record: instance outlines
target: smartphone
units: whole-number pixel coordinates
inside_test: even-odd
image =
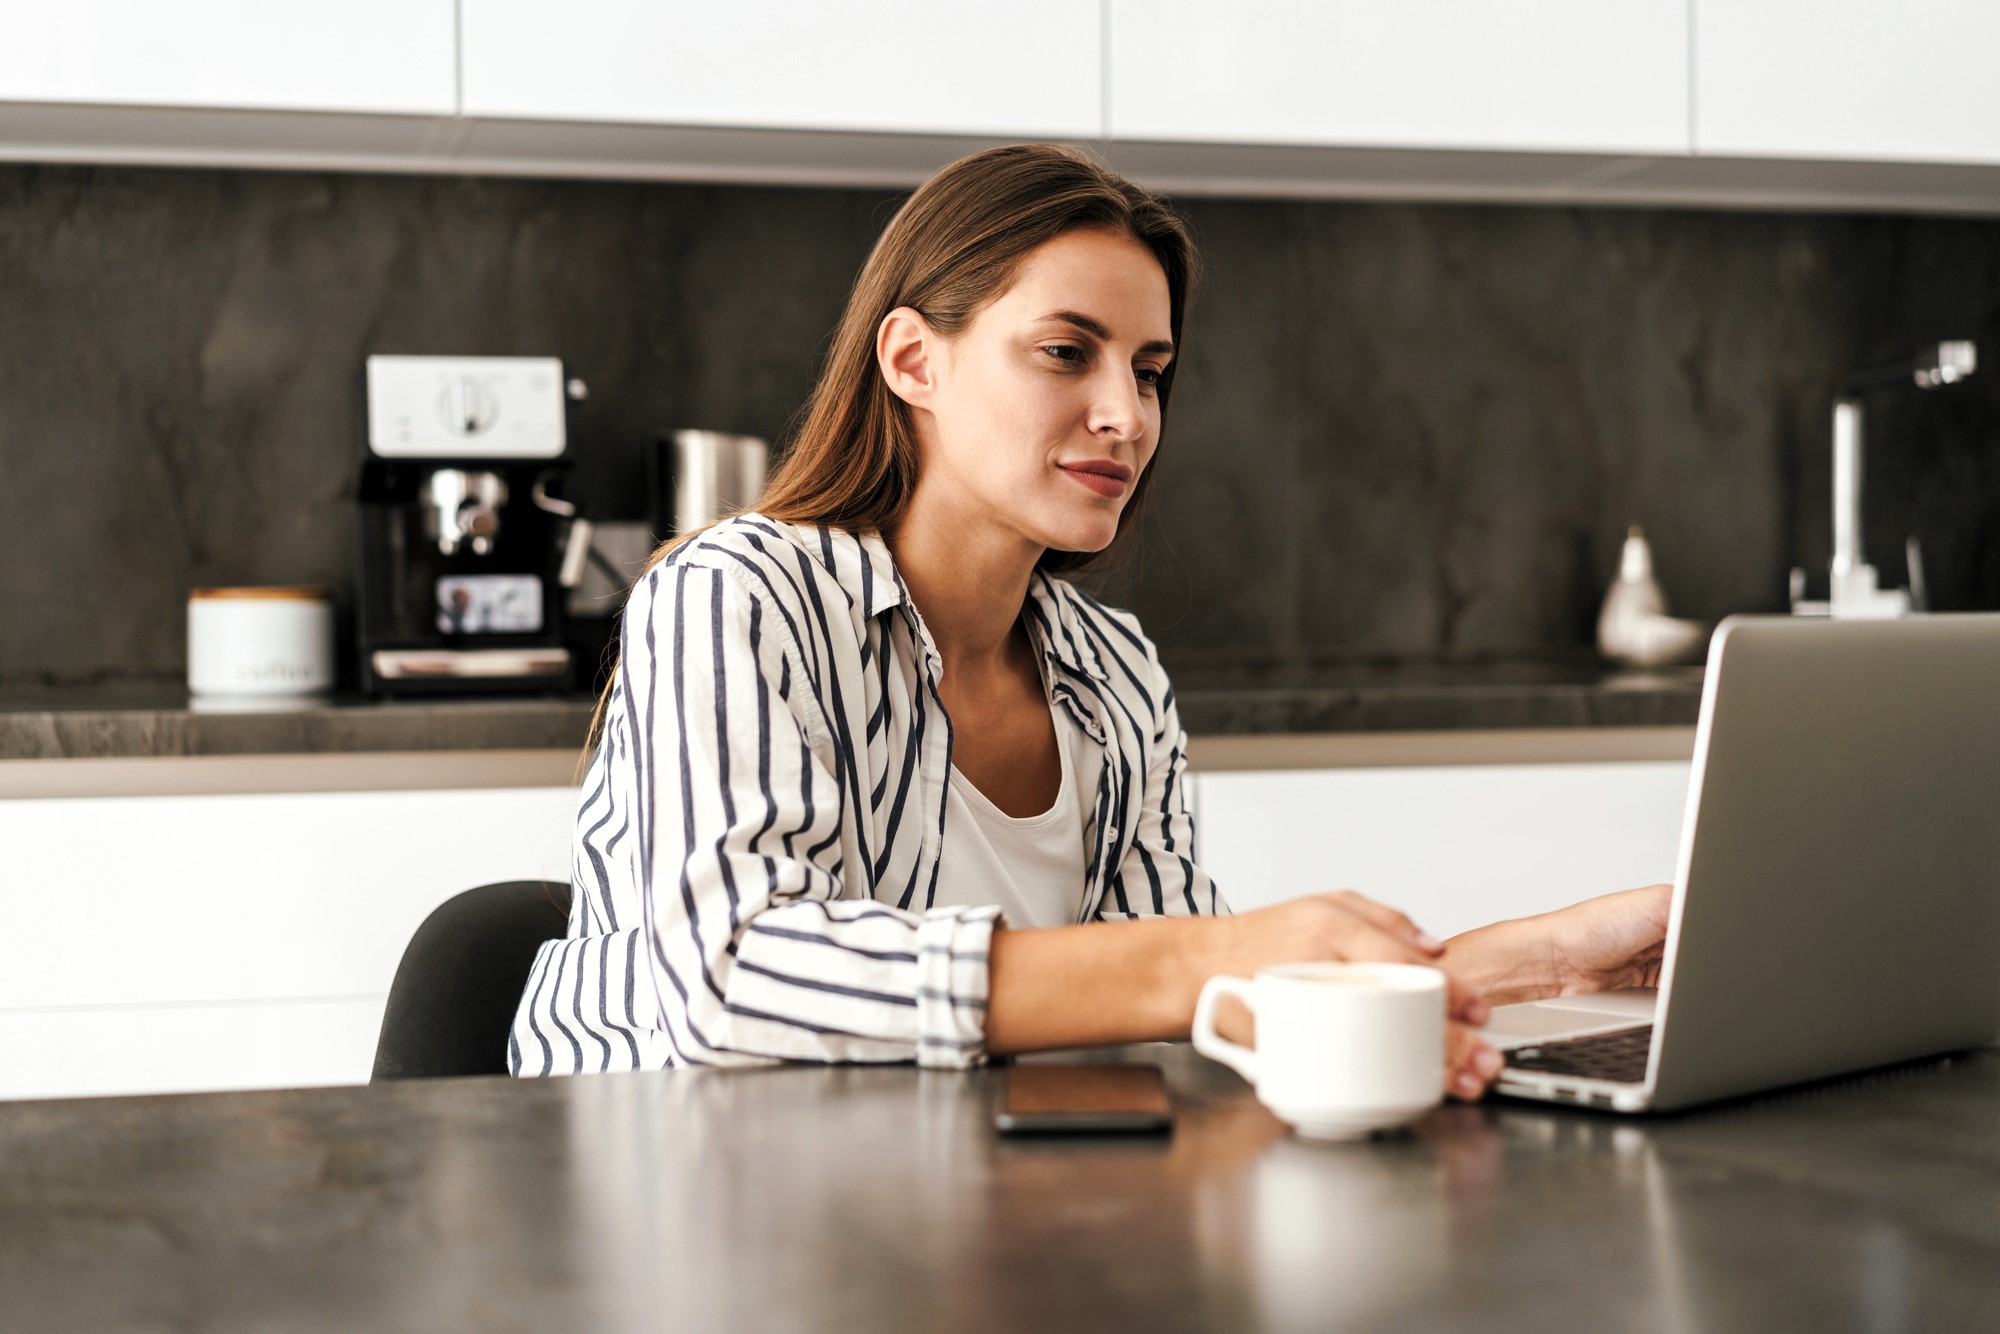
[[[1165,1132],[1171,1128],[1173,1114],[1159,1067],[1140,1064],[1020,1064],[1007,1068],[1003,1092],[993,1122],[1002,1134],[1129,1134]]]

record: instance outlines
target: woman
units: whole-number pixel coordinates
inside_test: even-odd
[[[1452,975],[1452,1091],[1477,1097],[1500,1061],[1473,1033],[1485,1001],[1650,982],[1657,969],[1667,900],[1659,886],[1435,943],[1400,914],[1350,893],[1316,894],[1235,917],[1198,863],[1184,797],[1185,743],[1171,686],[1135,617],[1101,605],[1060,579],[1135,530],[1170,394],[1195,254],[1183,225],[1160,201],[1069,149],[1026,144],[980,153],[947,167],[904,203],[859,275],[799,435],[757,509],[665,547],[633,590],[578,822],[570,932],[541,951],[513,1028],[509,1059],[516,1074],[781,1061],[898,1061],[962,1068],[1004,1052],[1186,1036],[1203,981],[1291,960],[1368,959],[1438,963]]]

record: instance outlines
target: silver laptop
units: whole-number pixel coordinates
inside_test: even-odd
[[[2000,613],[1867,621],[1732,616],[1717,629],[1709,656],[1660,989],[1497,1007],[1488,1035],[1508,1058],[1495,1089],[1505,1094],[1630,1112],[1667,1110],[1986,1044],[2000,1032]]]

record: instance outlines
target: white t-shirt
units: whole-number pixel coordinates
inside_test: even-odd
[[[1081,920],[1085,883],[1085,811],[1092,794],[1081,778],[1087,759],[1097,750],[1060,705],[1051,707],[1061,765],[1061,785],[1053,806],[1043,813],[1021,818],[1006,815],[952,765],[946,802],[945,839],[935,906],[999,906],[1009,927],[1027,928],[1069,925]]]

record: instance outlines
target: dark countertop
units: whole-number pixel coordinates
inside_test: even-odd
[[[185,689],[175,686],[0,691],[0,759],[274,755],[379,752],[581,749],[595,702],[581,697],[376,701],[354,696],[244,708],[224,708],[192,703]]]
[[[376,702],[353,697],[253,711],[195,708],[178,685],[0,689],[0,759],[89,758],[580,748],[594,703],[584,697]],[[1700,704],[1701,668],[1676,668],[1654,673],[1611,673],[1589,665],[1503,664],[1461,666],[1231,668],[1227,673],[1185,669],[1174,674],[1183,724],[1193,736],[1693,725]]]
[[[1183,725],[1193,736],[1598,727],[1692,727],[1697,720],[1703,677],[1700,666],[1618,673],[1593,664],[1501,663],[1382,666],[1293,666],[1261,669],[1234,667],[1226,674],[1184,669],[1173,674]]]
[[[1130,1049],[1166,1067],[1179,1121],[1167,1139],[1000,1141],[987,1122],[999,1076],[850,1066],[656,1073],[517,1083],[495,1077],[350,1088],[0,1105],[0,1309],[9,1328],[787,1330],[863,1331],[1278,1330],[1976,1330],[2000,1326],[2000,1053],[1982,1052],[1667,1119],[1632,1120],[1529,1105],[1445,1106],[1397,1138],[1331,1146],[1292,1139],[1233,1075],[1178,1046]]]

